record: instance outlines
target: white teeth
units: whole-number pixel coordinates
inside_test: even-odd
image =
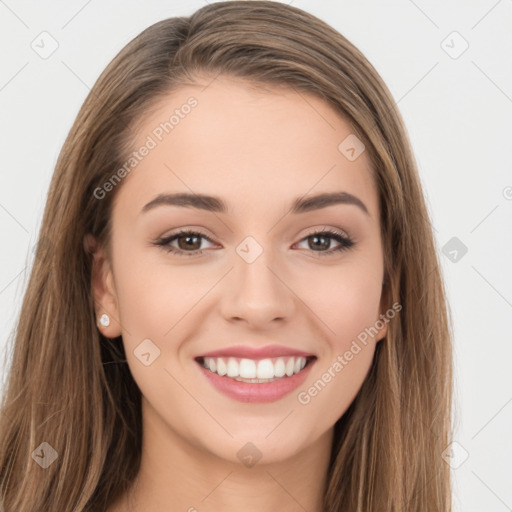
[[[238,363],[232,358],[228,358],[227,369],[227,376],[230,377],[235,377],[240,376],[239,371],[239,367]]]
[[[274,365],[270,359],[263,359],[258,362],[257,371],[257,377],[260,379],[269,379],[274,378]]]
[[[217,358],[219,359],[216,359],[216,370],[211,369],[215,364],[213,365],[210,363],[208,367],[213,371],[215,371],[221,376],[223,376],[227,374],[227,370],[226,365],[223,359],[222,358]],[[208,358],[207,361],[211,361],[215,358]]]
[[[279,358],[274,365],[274,371],[275,377],[283,377],[285,374],[285,364],[283,359]]]
[[[239,376],[245,378],[253,378],[257,377],[257,369],[255,360],[245,359],[241,359],[239,366]]]
[[[294,369],[294,360],[295,359],[291,358],[287,361],[285,371],[287,376],[289,376],[293,375]]]
[[[246,358],[237,358],[231,357],[227,358],[206,357],[204,359],[203,366],[213,372],[221,376],[226,376],[240,380],[248,379],[249,381],[258,382],[272,380],[286,376],[289,377],[301,371],[305,366],[307,361],[305,357],[288,357],[270,358],[258,360],[254,360]]]

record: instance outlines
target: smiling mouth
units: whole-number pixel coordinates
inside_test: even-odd
[[[289,378],[299,373],[316,359],[316,356],[283,356],[271,358],[255,359],[233,357],[199,357],[195,359],[202,367],[217,375],[241,382],[252,383],[267,383]]]

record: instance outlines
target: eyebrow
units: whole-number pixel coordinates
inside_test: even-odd
[[[176,206],[199,209],[211,212],[222,213],[227,213],[227,205],[223,200],[218,197],[200,194],[178,193],[173,194],[160,194],[144,206],[141,211],[142,214],[161,205]],[[296,198],[292,203],[290,211],[293,214],[299,214],[328,207],[337,204],[343,204],[354,205],[361,209],[366,215],[370,216],[369,212],[366,206],[358,197],[346,192],[333,192],[331,193],[322,193],[312,196]]]

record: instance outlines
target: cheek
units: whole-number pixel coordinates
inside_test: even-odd
[[[331,272],[317,273],[314,286],[310,286],[307,292],[304,292],[305,302],[323,325],[322,332],[325,332],[333,348],[344,351],[346,346],[362,332],[374,325],[379,316],[379,311],[382,289],[382,275],[378,272],[372,271],[365,265],[349,265],[337,269],[333,268]]]
[[[182,346],[188,347],[187,341],[196,334],[204,314],[204,307],[211,307],[212,296],[209,292],[222,272],[209,269],[199,271],[191,265],[181,265],[167,261],[165,255],[157,261],[152,260],[147,254],[143,257],[121,258],[116,270],[116,284],[121,325],[126,358],[132,374],[143,394],[153,400],[168,399],[169,395],[173,395],[173,400],[186,402],[190,398],[171,376],[180,373],[179,382],[189,388],[194,384],[186,370],[191,363],[190,356],[191,349],[181,351]]]
[[[194,281],[193,273],[184,273],[165,265],[152,265],[142,259],[126,258],[118,263],[116,272],[119,315],[122,328],[123,343],[128,364],[131,372],[143,395],[150,400],[154,407],[168,408],[169,395],[173,397],[173,403],[186,402],[190,399],[172,377],[177,359],[177,348],[179,340],[186,337],[194,314],[192,306],[199,301],[204,285]]]
[[[171,314],[175,310],[180,297],[176,290],[176,282],[172,280],[166,281],[165,273],[160,272],[147,266],[129,263],[118,267],[118,279],[119,283],[117,287],[118,296],[119,314],[124,336],[131,338],[150,337],[161,338],[164,333],[171,328],[173,319]]]
[[[377,261],[368,261],[336,269],[328,279],[322,279],[319,283],[321,290],[317,287],[311,307],[327,327],[322,328],[326,341],[323,361],[316,370],[314,377],[299,392],[297,399],[313,417],[322,414],[326,424],[333,424],[343,415],[354,399],[366,378],[374,356],[376,342],[374,338],[378,331],[375,326],[378,319],[382,288],[382,275],[379,271],[380,267]]]
[[[297,391],[296,398],[305,417],[322,419],[319,424],[331,426],[344,414],[358,393],[368,373],[375,353],[376,337],[375,323],[379,318],[379,309],[381,294],[381,279],[368,272],[357,272],[353,270],[345,275],[339,272],[335,279],[323,282],[322,290],[317,289],[312,302],[308,303],[319,317],[318,328],[322,323],[323,342],[322,351],[314,372],[306,384]]]
[[[150,252],[163,252],[157,260],[146,253],[141,253],[139,258],[132,250],[132,257],[126,258],[120,257],[116,266],[116,286],[121,324],[129,337],[149,337],[153,336],[157,339],[164,339],[168,333],[174,326],[208,290],[211,285],[208,279],[204,279],[198,272],[191,271],[191,267],[175,265],[170,261],[166,263],[164,250],[153,248]]]

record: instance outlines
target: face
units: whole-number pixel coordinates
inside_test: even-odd
[[[366,152],[357,146],[353,129],[330,106],[314,96],[283,88],[254,89],[240,80],[219,77],[209,85],[187,86],[169,95],[139,125],[134,150],[142,156],[117,186],[112,219],[112,261],[106,261],[101,250],[96,252],[94,286],[98,314],[109,313],[112,323],[101,331],[108,337],[122,336],[129,367],[143,395],[143,416],[148,429],[191,449],[237,463],[246,454],[261,453],[261,462],[283,461],[325,439],[356,396],[368,372],[377,342],[387,333],[382,300],[383,258],[377,193]]]

